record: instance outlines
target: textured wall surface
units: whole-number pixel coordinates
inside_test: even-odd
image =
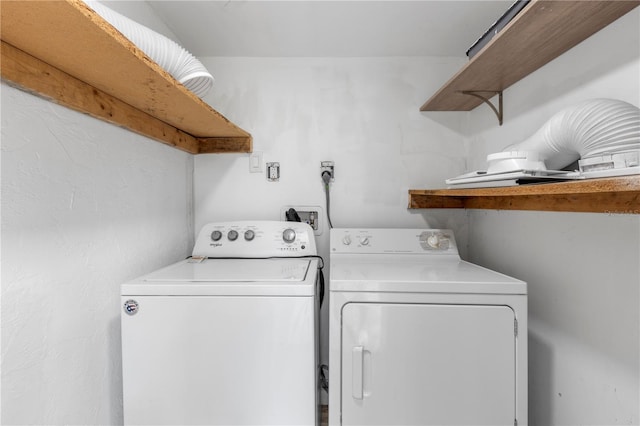
[[[239,125],[251,132],[254,138],[254,150],[263,152],[265,162],[278,161],[281,167],[280,182],[267,182],[264,173],[249,174],[248,155],[201,155],[196,158],[195,175],[196,230],[210,219],[249,218],[259,215],[278,216],[282,206],[289,204],[325,204],[320,171],[320,161],[327,160],[335,161],[335,180],[332,185],[332,219],[335,227],[424,225],[425,219],[421,214],[407,211],[407,188],[443,187],[445,179],[462,172],[466,165],[466,153],[461,129],[465,114],[446,112],[420,113],[419,106],[464,63],[460,58],[395,58],[200,58],[216,77],[216,86],[205,99]]]
[[[124,281],[183,258],[189,254],[193,244],[192,215],[192,189],[193,157],[120,128],[61,107],[3,84],[1,88],[2,124],[2,303],[1,307],[2,357],[2,424],[117,424],[122,422],[119,285]]]
[[[640,417],[640,215],[622,211],[599,214],[577,213],[473,211],[470,216],[469,233],[470,260],[528,281],[529,296],[530,425],[620,424],[639,424]],[[554,114],[565,107],[589,98],[612,97],[640,107],[640,10],[636,9],[504,92],[506,122],[499,128],[492,112],[483,105],[469,114],[469,170],[486,169],[485,156],[528,138]]]

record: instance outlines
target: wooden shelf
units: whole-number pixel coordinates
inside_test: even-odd
[[[1,20],[1,72],[3,80],[10,84],[46,98],[52,101],[131,130],[190,153],[252,152],[252,136],[228,120],[183,86],[106,21],[80,0],[30,1],[3,0],[0,4]]]
[[[619,214],[640,214],[640,175],[611,178],[593,179],[557,183],[525,185],[508,187],[461,189],[409,190],[409,209],[442,208],[488,209],[499,210],[527,210],[577,212],[589,212]]]
[[[485,101],[480,97],[462,93],[474,92],[487,98],[502,91],[549,62],[639,5],[640,0],[620,1],[609,0],[597,1],[532,0],[516,17],[419,109],[423,111],[470,111]],[[422,190],[409,190],[409,208],[448,208],[590,212],[625,214],[640,214],[640,175],[556,183],[493,188]],[[496,114],[501,117],[502,107]]]
[[[638,0],[571,1],[565,0],[532,0],[516,17],[419,109],[423,111],[471,111],[484,101],[473,96],[463,94],[462,91],[485,92],[492,94],[502,91],[552,60],[636,7],[640,4]]]

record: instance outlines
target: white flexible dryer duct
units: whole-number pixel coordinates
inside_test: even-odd
[[[528,139],[518,144],[510,146],[503,151],[536,151],[544,161],[548,170],[559,170],[571,164],[577,160],[607,154],[640,150],[640,108],[623,101],[612,99],[592,99],[564,109],[556,114]]]
[[[96,1],[85,0],[86,4],[112,25],[178,81],[198,96],[203,97],[213,85],[213,77],[202,64],[199,60],[174,41],[116,12]]]

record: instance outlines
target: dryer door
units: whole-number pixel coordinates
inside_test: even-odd
[[[342,425],[441,425],[460,424],[513,425],[516,411],[515,402],[516,377],[515,372],[515,319],[513,310],[507,306],[412,304],[351,303],[344,306],[342,322]]]

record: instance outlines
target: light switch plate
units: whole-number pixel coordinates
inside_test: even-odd
[[[249,155],[249,171],[252,173],[258,173],[262,172],[262,165],[263,153],[258,151],[259,152],[254,152]]]

